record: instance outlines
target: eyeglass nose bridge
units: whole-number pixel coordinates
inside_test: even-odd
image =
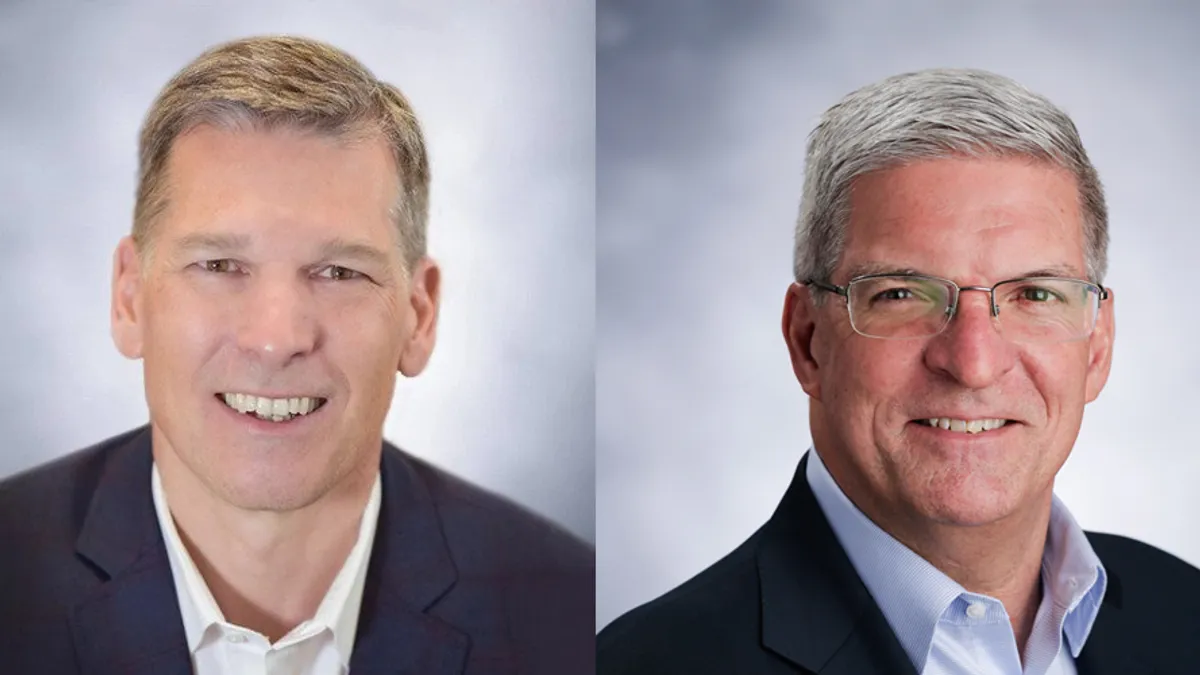
[[[948,319],[952,319],[957,312],[961,292],[966,291],[976,291],[983,292],[988,294],[991,311],[993,317],[998,317],[1000,309],[995,299],[995,287],[973,286],[956,286],[952,300],[946,311]]]

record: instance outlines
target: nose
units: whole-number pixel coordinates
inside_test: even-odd
[[[242,352],[256,358],[262,365],[276,368],[285,366],[294,359],[309,353],[317,346],[318,328],[313,304],[307,290],[299,280],[278,278],[271,279],[260,276],[244,289],[241,300],[236,309],[237,343]]]
[[[996,318],[992,314],[990,293],[966,291],[960,293],[957,310],[950,323],[943,332],[931,339],[925,351],[925,363],[930,369],[951,379],[968,389],[983,389],[993,385],[1016,365],[1017,355],[1014,346],[1002,335]]]

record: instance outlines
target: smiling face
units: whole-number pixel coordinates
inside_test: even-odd
[[[809,395],[813,440],[829,470],[852,501],[886,529],[893,522],[981,525],[1049,506],[1053,480],[1075,442],[1085,404],[1097,397],[1108,375],[1113,331],[1112,299],[1103,302],[1095,331],[1085,340],[1056,344],[1020,344],[1004,338],[989,310],[987,293],[963,292],[956,315],[943,333],[926,339],[890,340],[865,337],[852,330],[844,301],[832,294],[821,307],[814,307],[805,288],[794,286],[788,296],[783,325],[797,375]],[[1048,269],[1086,279],[1082,218],[1075,180],[1066,170],[1022,159],[951,159],[922,161],[862,176],[854,185],[845,249],[832,282],[841,285],[866,270],[905,270],[950,279],[963,286],[986,286]],[[930,427],[931,417],[977,422],[969,433]],[[1003,427],[979,431],[979,420],[1008,419]]]
[[[139,256],[130,238],[123,239],[116,251],[113,292],[113,333],[119,349],[129,358],[142,358],[156,461],[175,468],[227,503],[244,509],[291,510],[310,505],[342,484],[371,480],[378,465],[383,422],[391,402],[397,370],[411,376],[422,371],[434,344],[438,297],[438,269],[426,258],[405,275],[396,228],[388,213],[399,192],[389,149],[378,137],[354,142],[294,130],[229,131],[203,125],[176,139],[169,162],[169,204],[155,227],[149,255]],[[303,397],[315,411],[304,413]]]

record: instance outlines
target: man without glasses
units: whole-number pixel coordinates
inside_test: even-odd
[[[795,253],[795,279],[786,296],[782,326],[796,377],[808,396],[812,445],[774,516],[740,548],[680,587],[614,621],[598,637],[598,672],[621,673],[1018,674],[1195,673],[1200,657],[1195,636],[1200,634],[1200,572],[1174,557],[1127,538],[1083,532],[1052,492],[1054,478],[1075,444],[1085,404],[1097,398],[1109,374],[1114,332],[1114,295],[1104,286],[1108,218],[1101,187],[1070,119],[1054,105],[1008,79],[976,70],[933,70],[893,77],[854,92],[826,112],[810,139]]]
[[[112,288],[112,333],[122,355],[143,360],[150,424],[0,484],[0,664],[12,673],[275,673],[586,673],[594,663],[594,558],[590,548],[558,529],[383,442],[382,429],[398,373],[420,374],[434,346],[440,291],[439,271],[424,250],[429,173],[422,132],[405,97],[343,52],[309,39],[278,37],[239,40],[207,51],[177,75],[155,101],[142,130],[133,232],[116,247]]]

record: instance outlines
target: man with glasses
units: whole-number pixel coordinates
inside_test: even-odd
[[[808,396],[812,444],[775,515],[743,545],[681,587],[615,621],[599,635],[599,673],[820,673],[828,675],[1000,673],[1114,675],[1197,672],[1200,571],[1157,549],[1125,538],[1084,532],[1052,491],[1054,478],[1075,444],[1085,404],[1098,397],[1110,370],[1114,329],[1114,293],[1102,285],[1106,266],[1107,216],[1101,185],[1070,119],[1046,99],[1001,76],[972,70],[934,70],[895,76],[856,91],[828,110],[810,138],[795,252],[795,283],[787,291],[782,326],[795,374]]]

